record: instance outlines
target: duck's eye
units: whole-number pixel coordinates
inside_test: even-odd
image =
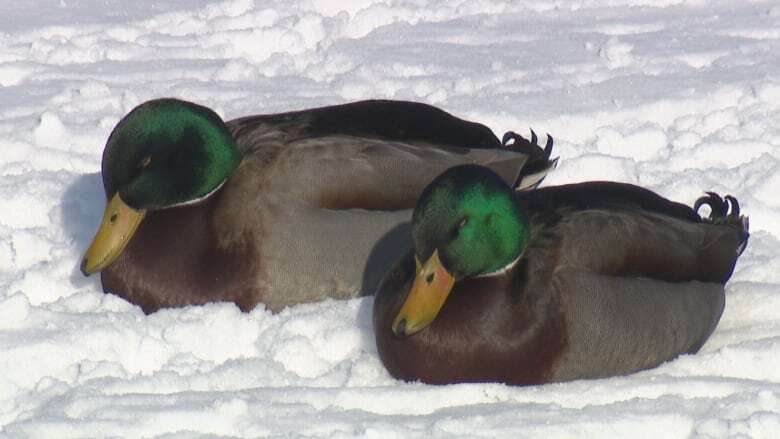
[[[452,239],[456,239],[458,236],[460,232],[460,230],[468,224],[468,217],[463,217],[453,229],[451,234],[452,238]]]
[[[427,284],[431,284],[434,279],[435,275],[435,273],[431,272],[431,273],[427,275],[425,280]]]
[[[146,168],[151,162],[151,156],[147,156],[143,158],[139,164],[139,168]]]

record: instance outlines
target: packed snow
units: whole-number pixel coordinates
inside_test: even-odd
[[[634,0],[530,0],[512,3],[494,0],[209,1],[41,0],[0,4],[0,437],[299,437],[322,438],[372,437],[685,438],[778,438],[780,423],[780,8],[776,1]],[[630,376],[529,387],[482,384],[438,386],[399,382],[388,375],[378,359],[372,331],[372,298],[299,305],[274,315],[262,308],[243,314],[231,303],[166,310],[147,316],[137,307],[102,291],[97,277],[84,278],[76,267],[101,217],[105,201],[99,174],[104,141],[119,118],[144,100],[166,96],[180,97],[210,106],[226,118],[307,108],[369,98],[392,98],[426,102],[492,127],[499,136],[507,130],[553,134],[561,164],[545,185],[599,179],[636,183],[677,201],[691,203],[706,190],[737,196],[750,220],[752,237],[727,288],[726,308],[720,324],[700,352]]]

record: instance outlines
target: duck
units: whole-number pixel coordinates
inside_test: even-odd
[[[141,103],[120,120],[107,138],[102,157],[102,181],[107,201],[102,221],[79,266],[85,277],[99,272],[103,291],[123,297],[149,314],[161,309],[218,302],[233,302],[244,312],[262,304],[273,313],[298,303],[372,295],[382,276],[411,246],[408,220],[420,191],[438,174],[450,167],[468,163],[487,165],[510,183],[515,182],[529,190],[537,186],[557,161],[551,158],[552,136],[543,149],[532,131],[532,142],[510,131],[500,141],[486,125],[461,119],[435,107],[418,102],[370,100],[289,112],[248,116],[225,122],[216,112],[205,106],[178,98],[161,98]]]
[[[413,247],[384,277],[373,299],[373,325],[378,356],[389,373],[396,379],[434,384],[494,382],[520,386],[625,375],[657,366],[682,354],[697,352],[715,329],[725,305],[725,286],[749,238],[749,219],[741,214],[737,198],[708,192],[691,207],[667,199],[647,189],[626,183],[594,181],[539,188],[519,193],[489,168],[471,164],[455,166],[439,175],[422,191],[412,216]],[[700,216],[703,205],[711,208],[709,216]]]

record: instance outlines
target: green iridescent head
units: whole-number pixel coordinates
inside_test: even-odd
[[[412,222],[412,232],[416,255],[419,261],[427,261],[436,250],[442,265],[456,280],[495,272],[506,267],[518,258],[526,246],[530,235],[529,225],[526,213],[516,199],[515,192],[494,172],[484,167],[473,165],[465,165],[451,168],[436,178],[421,194],[414,212]]]
[[[126,204],[135,209],[153,210],[196,201],[215,191],[232,173],[238,165],[241,158],[234,141],[226,125],[214,111],[196,104],[176,99],[158,99],[141,104],[125,116],[115,127],[108,140],[103,154],[102,169],[104,188],[109,199],[118,192]]]
[[[81,270],[86,276],[98,272],[111,264],[120,256],[149,211],[196,202],[209,196],[221,186],[239,165],[241,157],[226,125],[216,113],[206,107],[175,99],[158,99],[141,104],[124,117],[113,130],[104,149],[102,164],[103,183],[108,201],[101,224],[81,263]]]
[[[527,216],[514,191],[494,172],[484,167],[473,165],[464,165],[451,168],[434,179],[422,192],[412,217],[412,235],[417,263],[417,270],[409,291],[392,324],[392,330],[399,337],[410,336],[426,328],[435,320],[458,280],[498,272],[511,266],[520,256],[526,247],[530,238],[530,228]]]

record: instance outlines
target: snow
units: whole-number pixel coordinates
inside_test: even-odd
[[[636,0],[530,0],[508,3],[494,0],[226,1],[41,0],[35,3],[5,2],[0,6],[0,270],[0,437],[345,437],[712,438],[775,438],[780,430],[780,69],[780,7],[774,1]],[[495,384],[433,386],[395,381],[383,370],[374,345],[370,298],[295,306],[274,316],[261,308],[245,314],[229,303],[170,310],[146,316],[136,307],[101,291],[97,278],[83,278],[76,267],[102,215],[104,200],[99,174],[102,147],[114,123],[137,104],[160,96],[178,96],[210,106],[226,118],[318,106],[368,98],[394,98],[429,102],[460,116],[485,123],[500,135],[507,130],[553,134],[561,164],[545,185],[602,178],[640,184],[673,199],[691,204],[705,189],[736,196],[750,218],[752,238],[727,289],[726,311],[714,334],[700,352],[630,376],[521,388]]]

